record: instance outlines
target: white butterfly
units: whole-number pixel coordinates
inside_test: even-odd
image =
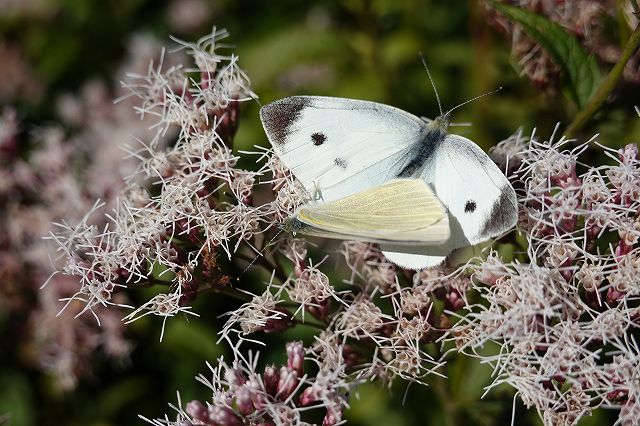
[[[451,235],[443,244],[409,246],[383,243],[381,247],[386,258],[402,267],[418,269],[441,263],[452,250],[484,241],[499,235],[514,226],[517,216],[516,196],[512,186],[494,163],[475,143],[464,137],[447,133],[448,121],[450,111],[429,122],[394,107],[367,101],[329,97],[295,96],[276,101],[263,107],[260,112],[263,126],[276,154],[310,193],[318,192],[324,201],[332,201],[367,189],[397,178],[419,178],[430,184],[438,198],[447,209]]]

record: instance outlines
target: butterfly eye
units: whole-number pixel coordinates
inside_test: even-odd
[[[476,202],[473,200],[468,200],[465,205],[465,209],[463,210],[467,213],[471,213],[474,212],[477,206],[476,207]]]
[[[322,133],[318,132],[311,134],[311,138],[315,146],[319,146],[323,144],[327,139],[326,135]]]

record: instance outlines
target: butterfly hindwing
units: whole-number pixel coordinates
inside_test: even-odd
[[[515,192],[505,176],[490,158],[474,143],[468,139],[457,135],[449,134],[426,161],[421,177],[425,181],[431,184],[437,196],[448,209],[451,232],[449,239],[438,247],[413,247],[409,250],[391,245],[384,245],[382,249],[389,260],[401,266],[416,269],[441,263],[450,252],[458,248],[476,244],[499,235],[513,227],[517,218],[517,204]]]
[[[301,182],[310,193],[318,190],[324,201],[334,200],[383,183],[395,177],[410,159],[411,151],[419,147],[428,131],[426,123],[419,118],[397,108],[373,102],[329,97],[295,96],[276,101],[263,107],[260,112],[264,128],[276,154]]]
[[[456,235],[452,235],[456,248],[469,245],[473,245],[499,235],[513,227],[517,218],[517,201],[515,191],[506,177],[484,151],[468,139],[458,135],[448,134],[434,157],[430,161],[432,167],[426,168],[421,177],[432,184],[437,195],[447,207],[451,216],[455,217],[457,222],[452,228],[458,231]]]
[[[422,179],[396,179],[379,186],[374,187],[331,202],[315,203],[304,206],[297,211],[296,218],[302,224],[297,227],[298,232],[324,237],[379,242],[392,242],[402,245],[431,244],[439,244],[447,240],[449,236],[448,216],[445,209],[427,184]]]

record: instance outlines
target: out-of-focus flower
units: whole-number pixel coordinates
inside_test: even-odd
[[[196,31],[204,26],[208,21],[211,15],[213,4],[204,0],[172,0],[169,5],[166,12],[167,21],[171,29],[179,33],[187,33]]]
[[[15,46],[2,42],[0,45],[0,62],[2,65],[0,68],[0,103],[7,104],[12,101],[19,99],[28,103],[36,103],[42,95],[43,88],[41,83],[33,68],[19,48]]]
[[[5,19],[13,19],[29,17],[34,18],[48,18],[52,17],[59,7],[59,3],[55,2],[43,0],[0,0],[0,16]]]
[[[624,24],[628,24],[631,29],[635,28],[631,2],[626,2],[624,6],[614,0],[579,0],[567,1],[545,0],[509,0],[505,2],[531,11],[541,15],[560,25],[577,38],[584,49],[597,56],[602,62],[612,64],[617,62],[622,52],[618,41],[609,37],[610,31],[606,31],[607,26],[615,19],[616,9],[623,7],[628,18]],[[560,70],[545,52],[543,48],[532,40],[521,27],[511,22],[497,13],[491,12],[491,23],[500,30],[506,33],[510,39],[512,52],[519,61],[521,72],[525,75],[538,87],[555,86],[559,79]],[[637,52],[626,65],[623,74],[624,79],[635,84],[640,83],[640,77],[637,71],[640,60],[640,56]]]

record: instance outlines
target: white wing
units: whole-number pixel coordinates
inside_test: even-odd
[[[457,248],[476,244],[502,234],[515,225],[517,218],[517,201],[515,192],[505,176],[487,155],[475,143],[463,137],[449,134],[426,161],[421,178],[431,184],[437,196],[448,210],[451,232],[449,240],[437,247],[402,247],[384,244],[381,248],[388,259],[401,266],[416,269],[432,266],[441,263],[450,252]]]
[[[323,200],[331,201],[383,183],[395,177],[410,159],[412,149],[418,149],[423,142],[428,129],[424,121],[400,109],[378,103],[358,100],[327,97],[294,96],[276,101],[263,107],[260,112],[263,125],[276,154],[301,182],[310,193],[319,190]]]

